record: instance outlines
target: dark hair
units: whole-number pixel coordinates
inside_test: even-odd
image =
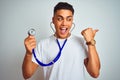
[[[56,10],[65,9],[70,10],[74,16],[74,10],[72,5],[67,3],[68,2],[59,2],[54,8],[54,14],[58,11]]]

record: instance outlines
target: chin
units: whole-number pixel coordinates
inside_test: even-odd
[[[65,38],[69,37],[69,34],[64,34],[66,35],[60,35],[61,40],[62,39],[66,39]]]

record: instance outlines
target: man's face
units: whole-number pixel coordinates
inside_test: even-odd
[[[62,9],[61,10],[57,10],[57,11],[54,15],[53,19],[53,23],[55,26],[56,31],[56,35],[58,38],[62,38],[62,39],[66,38],[71,34],[69,32],[71,28],[73,20],[73,15],[71,11],[70,10]]]

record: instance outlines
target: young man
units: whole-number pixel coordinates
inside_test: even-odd
[[[59,51],[59,47],[63,46],[64,43],[64,46],[61,52],[61,55],[57,62],[56,62],[52,65],[47,67],[43,67],[44,71],[44,79],[47,80],[85,80],[84,75],[84,64],[85,66],[87,71],[92,77],[96,78],[99,76],[100,66],[100,61],[96,50],[94,36],[95,38],[95,35],[98,30],[93,30],[92,28],[88,28],[82,31],[81,34],[83,35],[84,39],[83,39],[80,37],[78,37],[70,33],[71,25],[72,27],[73,21],[74,10],[72,6],[72,5],[69,4],[65,2],[59,2],[54,8],[54,14],[52,20],[53,23],[56,31],[55,34],[46,39],[40,41],[38,45],[36,47],[36,41],[34,36],[31,36],[31,35],[26,38],[24,42],[26,50],[25,58],[24,58],[22,70],[23,70],[23,75],[25,79],[27,79],[31,77],[34,73],[39,65],[32,54],[32,49],[35,48],[35,53],[38,59],[44,63],[48,63],[51,61],[55,58]],[[56,39],[57,39],[60,46],[57,44]],[[66,44],[65,42],[66,39]],[[87,44],[84,44],[85,43]]]

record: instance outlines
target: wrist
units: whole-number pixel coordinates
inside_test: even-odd
[[[96,42],[93,38],[91,41],[86,42],[86,46],[87,45],[95,46]]]
[[[26,51],[26,56],[32,56],[32,53],[28,51]]]

